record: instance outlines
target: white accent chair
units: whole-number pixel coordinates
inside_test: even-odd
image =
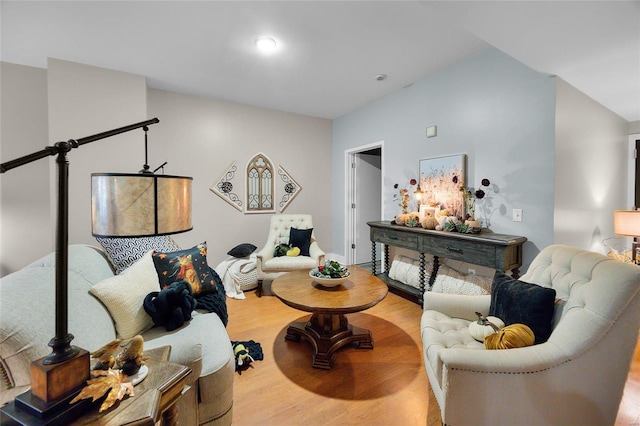
[[[312,269],[324,263],[325,253],[318,245],[315,239],[315,232],[312,232],[309,252],[309,256],[301,256],[292,257],[288,256],[274,257],[274,251],[276,246],[281,243],[289,244],[289,240],[290,230],[292,227],[298,229],[313,229],[312,215],[307,214],[280,214],[271,217],[269,232],[265,246],[256,254],[257,266],[257,272],[258,286],[256,291],[259,298],[263,292],[263,280],[272,280],[285,273],[296,270]]]
[[[427,424],[464,425],[614,425],[636,343],[640,324],[640,267],[620,262],[600,254],[560,245],[551,245],[540,252],[520,280],[556,289],[556,300],[552,334],[546,343],[523,348],[502,350],[485,350],[483,344],[470,337],[467,325],[476,317],[474,312],[489,312],[490,295],[470,296],[427,292],[424,296],[424,311],[421,322],[424,362],[431,388]]]

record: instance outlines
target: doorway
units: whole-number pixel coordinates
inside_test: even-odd
[[[347,264],[361,264],[371,262],[371,252],[370,231],[367,222],[383,220],[383,203],[382,199],[383,179],[382,167],[383,161],[383,141],[372,144],[355,148],[345,152],[346,181],[345,220],[346,227],[345,231],[345,255]],[[379,261],[380,250],[376,250],[377,256]]]

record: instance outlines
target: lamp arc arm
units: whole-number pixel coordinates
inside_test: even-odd
[[[102,139],[117,135],[118,134],[127,132],[135,129],[153,124],[159,123],[158,117],[145,121],[125,126],[93,135],[69,141],[66,145],[71,144],[72,148]],[[46,157],[58,154],[61,150],[60,146],[61,142],[55,145],[46,147],[44,149],[25,156],[0,164],[0,173],[4,173],[7,171]],[[71,141],[76,141],[72,144]]]

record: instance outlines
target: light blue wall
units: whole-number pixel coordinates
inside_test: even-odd
[[[383,169],[384,179],[383,198],[385,219],[390,221],[399,211],[397,203],[392,200],[395,182],[405,186],[412,177],[417,177],[419,159],[465,153],[467,157],[467,184],[476,187],[482,178],[488,178],[500,190],[492,195],[494,210],[490,218],[493,232],[526,236],[529,240],[525,246],[523,271],[541,248],[553,243],[554,229],[555,78],[535,71],[492,47],[471,58],[427,77],[414,84],[334,120],[332,156],[333,172],[333,215],[335,219],[333,231],[333,251],[342,254],[345,228],[344,218],[344,150],[384,140]],[[513,208],[523,209],[524,222],[512,222]],[[426,139],[425,128],[437,124],[438,137]]]

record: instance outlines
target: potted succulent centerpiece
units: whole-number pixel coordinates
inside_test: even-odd
[[[339,262],[331,260],[325,263],[325,265],[321,265],[311,270],[309,274],[314,281],[323,286],[328,287],[333,287],[344,283],[350,275],[350,273],[346,266],[340,264]]]

